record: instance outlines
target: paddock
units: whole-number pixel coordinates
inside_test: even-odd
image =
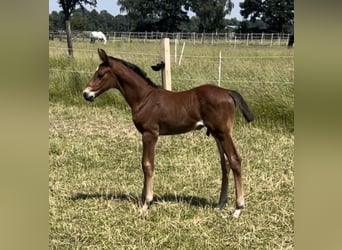
[[[221,85],[242,92],[255,116],[255,122],[246,125],[241,116],[237,116],[234,128],[234,137],[243,158],[246,207],[239,219],[232,218],[234,199],[229,199],[227,208],[220,211],[215,209],[221,180],[220,161],[214,141],[201,130],[182,135],[161,137],[157,143],[156,165],[154,181],[155,202],[148,214],[140,215],[139,206],[142,185],[141,158],[141,138],[131,121],[131,115],[125,100],[115,91],[110,91],[93,103],[85,103],[81,95],[83,88],[99,63],[97,49],[101,45],[81,42],[74,42],[74,60],[69,60],[64,42],[53,40],[49,45],[50,78],[49,87],[49,161],[50,245],[51,249],[72,248],[129,249],[139,248],[172,249],[200,249],[241,248],[245,249],[294,248],[294,128],[293,124],[294,92],[293,74],[294,52],[286,47],[236,47],[232,45],[186,44],[181,65],[177,65],[175,58],[179,58],[180,50],[171,45],[172,81],[174,90],[183,90],[207,82],[218,83],[218,54],[222,52]],[[118,42],[105,44],[107,53],[137,64],[156,82],[160,84],[160,74],[149,67],[160,61],[159,43]],[[234,188],[230,178],[229,197],[234,197]]]

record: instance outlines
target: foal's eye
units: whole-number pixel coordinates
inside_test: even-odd
[[[102,79],[104,75],[103,73],[98,73],[98,76],[97,74],[98,79]]]

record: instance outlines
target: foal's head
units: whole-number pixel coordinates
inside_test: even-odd
[[[90,80],[83,92],[83,94],[84,98],[88,101],[94,101],[96,97],[100,95],[102,93],[111,88],[118,88],[119,84],[117,77],[114,73],[112,69],[113,63],[107,55],[105,51],[101,49],[98,49],[98,53],[100,58],[102,62],[98,67],[95,72],[93,77]]]

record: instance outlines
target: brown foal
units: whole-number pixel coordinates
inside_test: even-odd
[[[222,179],[221,191],[218,206],[221,210],[228,201],[228,180],[230,169],[232,169],[235,183],[236,209],[233,216],[238,217],[245,204],[242,180],[241,159],[232,140],[232,131],[236,106],[240,108],[245,119],[249,122],[253,120],[253,116],[243,98],[238,92],[207,84],[199,86],[189,90],[178,92],[167,91],[154,84],[140,68],[135,65],[120,59],[108,56],[104,50],[98,48],[98,53],[102,62],[84,90],[83,95],[87,101],[94,101],[97,96],[113,87],[119,90],[131,108],[133,121],[137,129],[142,135],[143,148],[142,165],[144,176],[144,183],[142,193],[143,210],[147,210],[153,202],[153,180],[155,149],[157,141],[159,135],[170,135],[182,133],[206,127],[208,135],[212,135],[215,139],[221,159]]]

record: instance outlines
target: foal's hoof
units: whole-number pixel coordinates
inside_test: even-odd
[[[223,206],[221,205],[216,205],[214,209],[217,210],[222,210],[224,208],[224,204]]]
[[[147,212],[149,210],[150,206],[151,205],[145,204],[144,204],[142,208],[142,212],[143,211]]]
[[[234,219],[235,218],[239,218],[240,214],[242,210],[243,209],[236,209],[233,214]]]
[[[225,202],[221,202],[216,205],[215,209],[220,210],[222,210],[225,206],[227,203],[227,201],[223,201]]]
[[[149,210],[149,208],[145,203],[139,210],[140,215],[147,215]]]
[[[140,214],[147,214],[151,207],[152,203],[153,202],[144,202],[143,206],[140,208]]]

